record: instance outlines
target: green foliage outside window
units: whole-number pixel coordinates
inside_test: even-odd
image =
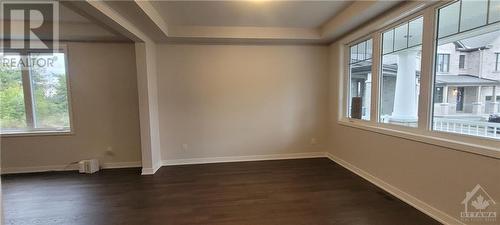
[[[2,128],[22,128],[26,127],[26,120],[23,91],[21,71],[3,67],[0,66],[0,123]]]
[[[33,66],[24,69],[29,69],[31,84],[23,86],[22,72],[20,68],[5,67],[0,64],[0,124],[2,129],[8,129],[12,130],[21,129],[35,129],[39,128],[43,129],[52,128],[67,128],[70,126],[69,117],[67,89],[67,83],[65,71],[64,54],[56,52],[55,56],[60,60],[55,62],[53,67],[41,67]],[[32,103],[34,128],[28,126],[30,119],[26,115],[25,99],[23,87],[31,87],[31,97]],[[55,57],[49,54],[33,54],[29,56],[31,59]]]

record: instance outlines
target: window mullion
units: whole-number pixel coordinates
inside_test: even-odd
[[[339,68],[343,68],[342,69],[344,76],[339,76],[343,79],[338,82],[342,82],[343,84],[347,84],[347,87],[343,87],[341,91],[343,98],[341,98],[342,103],[342,107],[339,107],[339,119],[342,119],[344,117],[349,117],[349,109],[348,105],[350,105],[350,84],[351,86],[350,79],[350,64],[351,60],[350,51],[350,46],[346,45],[347,46],[341,46],[339,50],[340,50],[339,54],[344,57],[340,59],[340,64]]]
[[[423,27],[422,52],[421,67],[420,84],[418,115],[418,128],[422,130],[431,130],[431,114],[433,101],[432,100],[433,75],[434,67],[434,54],[435,44],[434,40],[435,34],[435,12],[433,8],[429,8],[424,11],[423,20],[424,18]]]
[[[31,129],[35,128],[35,123],[34,108],[32,94],[32,89],[30,72],[29,63],[29,57],[28,52],[24,51],[21,54],[22,61],[26,63],[22,63],[22,80],[24,99],[25,110],[27,127]]]
[[[372,45],[372,84],[371,95],[370,120],[373,122],[378,122],[379,115],[380,87],[380,82],[381,50],[381,33],[375,32],[377,33],[372,34],[372,40],[373,38]]]

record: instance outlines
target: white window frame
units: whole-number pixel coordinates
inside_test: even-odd
[[[451,54],[449,53],[438,53],[437,56],[437,61],[436,63],[438,66],[437,72],[444,73],[449,73],[450,69],[450,60]],[[445,62],[445,58],[447,59]],[[442,58],[439,57],[443,56],[442,57]],[[442,60],[442,61],[439,60],[443,59]],[[446,71],[445,69],[446,67]]]
[[[0,134],[1,137],[35,136],[42,135],[74,135],[73,117],[71,99],[71,90],[69,70],[68,63],[68,56],[67,46],[60,44],[58,49],[44,50],[35,49],[29,50],[10,51],[8,52],[19,53],[23,57],[27,57],[31,53],[44,53],[56,52],[63,53],[65,58],[65,64],[67,92],[68,109],[69,123],[69,128],[67,129],[61,130],[45,128],[35,128],[34,124],[35,120],[33,105],[31,81],[30,70],[28,69],[21,69],[22,77],[22,83],[24,95],[24,100],[26,119],[27,129],[9,130],[2,130]]]
[[[351,46],[367,41],[371,39],[372,41],[372,55],[370,59],[372,64],[372,90],[373,88],[373,75],[376,70],[374,70],[373,59],[375,57],[374,54],[375,49],[373,44],[375,40],[370,36],[366,36],[352,42],[347,45],[348,50],[347,51],[348,62],[347,63],[347,80],[348,84],[347,89],[347,97],[349,102],[351,98],[352,97],[350,93],[351,81],[351,73],[350,69],[351,61],[351,54],[350,50]],[[351,116],[349,110],[349,106],[352,103],[348,102],[347,103],[346,108],[347,108],[345,116],[353,120],[356,120],[369,121],[364,119],[351,118]],[[373,107],[373,105],[371,102],[370,107],[370,112],[372,112],[371,107]],[[370,94],[370,98],[372,98],[373,90]],[[373,115],[370,115],[370,121],[373,117]]]
[[[369,24],[349,34],[337,42],[340,46],[339,81],[338,124],[382,134],[447,148],[453,150],[462,151],[500,159],[500,142],[488,138],[441,132],[432,130],[433,98],[435,63],[437,40],[437,10],[453,2],[414,1],[406,3]],[[382,32],[389,28],[419,16],[423,16],[423,26],[420,92],[418,107],[418,127],[406,127],[392,124],[380,123],[379,119],[380,95],[381,36]],[[348,118],[347,106],[349,87],[345,85],[349,83],[349,51],[348,46],[352,43],[370,36],[373,40],[372,70],[371,121]]]
[[[403,18],[398,21],[393,23],[374,33],[374,35],[379,36],[379,43],[378,50],[377,54],[379,55],[378,62],[372,62],[379,64],[376,73],[378,74],[375,76],[372,75],[372,79],[377,79],[378,82],[377,85],[376,101],[377,113],[375,121],[386,126],[395,128],[395,129],[403,127],[410,130],[415,129],[415,127],[401,125],[393,123],[382,123],[381,119],[381,115],[379,115],[381,108],[381,103],[380,101],[382,93],[381,94],[382,83],[380,75],[382,74],[383,52],[383,33],[391,29],[393,29],[402,25],[410,22],[424,16],[422,12],[418,12]],[[420,113],[417,114],[419,119],[417,122],[417,127],[420,126]],[[421,70],[423,70],[423,61],[421,61]],[[422,49],[423,47],[423,33],[422,35]],[[419,93],[419,98],[422,93],[421,89]],[[417,107],[420,108],[420,102]],[[420,78],[422,81],[422,74]],[[422,89],[422,83],[420,87]],[[390,53],[397,52],[394,51]],[[419,46],[415,45],[414,47]],[[422,54],[423,56],[423,49]]]

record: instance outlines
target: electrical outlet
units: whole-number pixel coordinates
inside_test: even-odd
[[[106,149],[105,154],[109,156],[114,156],[115,154],[112,147],[110,146],[109,145]]]
[[[187,149],[188,151],[188,144],[182,144],[182,150],[186,151]]]
[[[310,144],[313,145],[319,144],[318,143],[318,142],[316,138],[311,138],[310,140]]]

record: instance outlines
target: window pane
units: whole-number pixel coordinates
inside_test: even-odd
[[[69,118],[66,73],[65,62],[65,58],[63,53],[37,53],[35,54],[30,54],[30,60],[35,63],[30,72],[32,83],[32,91],[34,107],[35,128],[54,128],[63,130],[69,128]]]
[[[350,60],[351,58],[350,62],[353,63],[357,61],[357,45],[353,45],[355,46],[351,46],[350,49]]]
[[[500,21],[500,0],[491,0],[490,3],[489,19],[489,23],[497,22]]]
[[[373,46],[372,39],[371,39],[367,41],[366,42],[366,59],[371,59],[372,57],[372,50]]]
[[[363,43],[358,44],[358,60],[365,60],[366,48],[366,42],[361,42]]]
[[[468,0],[462,0],[462,7],[460,25],[460,31],[463,31],[475,28],[486,24],[488,1]]]
[[[459,18],[460,2],[457,2],[440,9],[439,12],[439,21],[438,23],[439,27],[438,32],[438,37],[442,37],[453,34],[458,32]]]
[[[436,87],[434,91],[434,102],[442,102],[443,100],[443,92],[444,88],[442,87]]]
[[[419,18],[414,20],[409,23],[409,37],[408,45],[409,47],[422,44],[422,40],[423,24],[423,17],[421,17]]]
[[[383,53],[385,54],[393,51],[394,41],[394,30],[392,29],[388,31],[383,33]]]
[[[370,120],[371,88],[371,74],[372,64],[370,60],[350,65],[350,89],[349,112],[349,117],[354,118],[366,120]]]
[[[449,72],[449,54],[442,54],[442,72]]]
[[[21,68],[18,66],[21,58],[19,54],[5,54],[0,53],[1,62],[0,69],[0,123],[2,132],[7,132],[20,129],[26,129],[27,124],[26,119],[23,88],[22,83],[22,75]]]
[[[406,48],[408,43],[408,37],[407,39],[408,33],[408,23],[406,23],[396,28],[395,29],[395,36],[394,51],[400,50]]]
[[[380,121],[384,123],[389,123],[407,126],[416,127],[418,124],[418,106],[419,84],[420,65],[421,55],[421,46],[417,46],[406,50],[384,55],[382,58],[381,102]]]
[[[450,58],[450,54],[445,54],[444,57],[445,55],[444,66],[445,72],[449,72]]]
[[[499,71],[500,71],[500,53],[496,53],[496,69],[494,70]]]
[[[460,55],[459,58],[459,67],[460,69],[464,69],[465,67],[465,55]]]
[[[450,73],[442,74],[438,69],[435,75],[434,96],[442,95],[442,97],[434,98],[433,107],[433,130],[454,133],[498,139],[500,140],[500,110],[498,102],[494,101],[500,96],[500,74],[495,71],[496,63],[496,54],[500,49],[500,29],[489,26],[478,28],[471,32],[465,32],[457,34],[438,40],[437,53],[437,67],[440,68],[439,63],[443,63],[442,70]],[[477,9],[482,7],[477,1]],[[442,88],[441,94],[438,88]]]
[[[348,111],[349,118],[353,118],[366,120],[370,120],[371,91],[371,82],[372,84],[371,75],[372,63],[370,59],[350,64],[349,67],[350,84],[349,88]],[[363,49],[359,55],[363,55],[363,59],[366,56],[365,51],[371,55],[372,49],[372,39],[358,44],[357,43],[358,49]],[[352,53],[355,52],[351,52],[351,57],[352,58]]]

